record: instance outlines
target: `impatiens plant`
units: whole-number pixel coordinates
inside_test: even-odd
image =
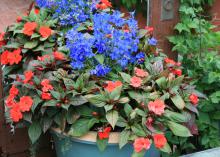
[[[171,153],[173,149],[169,146],[169,139],[165,136],[168,132],[175,136],[188,137],[195,133],[190,128],[195,125],[195,118],[198,113],[196,106],[198,105],[198,93],[192,85],[190,79],[182,75],[181,64],[167,57],[156,48],[157,41],[153,36],[153,28],[148,28],[139,30],[133,13],[126,15],[118,11],[113,10],[111,3],[107,0],[88,1],[80,0],[63,0],[59,1],[51,0],[37,1],[37,5],[28,14],[17,19],[17,23],[8,27],[5,33],[0,35],[1,53],[1,63],[3,67],[5,93],[5,109],[8,122],[16,126],[22,124],[27,126],[30,139],[34,144],[40,136],[51,128],[58,128],[63,132],[72,137],[80,137],[91,131],[97,131],[97,145],[102,151],[107,147],[110,132],[120,132],[119,147],[121,148],[130,143],[134,146],[134,155],[144,156],[145,152],[153,145],[160,150],[167,153]]]

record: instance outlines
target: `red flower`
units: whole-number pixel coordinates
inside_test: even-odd
[[[147,138],[137,138],[134,143],[133,145],[135,150],[135,152],[139,153],[143,150],[147,150],[150,149],[151,143],[149,139]]]
[[[150,33],[151,33],[155,30],[153,29],[155,28],[151,27],[146,26],[145,29],[146,30]]]
[[[14,99],[14,96],[13,95],[9,95],[5,102],[6,106],[9,108],[13,107],[16,103]]]
[[[159,99],[155,100],[154,102],[150,101],[148,105],[148,107],[149,111],[155,113],[157,115],[162,115],[164,112],[165,106],[164,101],[163,101]]]
[[[18,16],[16,20],[17,24],[18,23],[22,21],[22,17],[20,16]]]
[[[7,51],[5,51],[0,55],[1,59],[1,64],[4,65],[8,64],[9,62],[9,61],[8,57],[10,52],[6,50]]]
[[[6,44],[5,39],[4,41],[4,37],[5,33],[0,33],[0,48]]]
[[[198,96],[196,94],[192,93],[189,97],[189,99],[193,105],[197,105],[199,101]]]
[[[20,108],[18,104],[15,104],[10,111],[10,116],[13,122],[19,122],[19,119],[20,121],[23,117],[22,112],[21,114]]]
[[[31,36],[34,32],[34,31],[37,27],[37,23],[35,22],[27,22],[24,26],[23,33],[28,36]]]
[[[14,86],[16,85],[12,85],[11,90],[10,88],[9,93],[11,96],[15,96],[14,97],[18,95],[19,93],[18,89]]]
[[[17,64],[22,60],[21,51],[20,47],[19,49],[17,49],[10,53],[8,53],[8,61],[10,65]]]
[[[172,70],[172,72],[174,75],[181,76],[182,74],[182,70],[180,69],[174,69],[176,70]]]
[[[109,8],[113,7],[112,6],[111,2],[108,1],[110,0],[101,0],[99,4],[96,5],[96,8],[102,10]]]
[[[173,60],[169,58],[165,58],[164,60],[166,64],[169,64],[174,66],[175,64],[176,66],[176,62]]]
[[[156,147],[156,148],[160,149],[164,147],[166,145],[167,141],[166,137],[162,134],[155,134],[154,136],[153,134],[154,143]]]
[[[41,26],[39,30],[39,32],[43,38],[47,38],[52,34],[52,30],[47,26]]]
[[[20,98],[19,106],[21,111],[23,112],[30,111],[31,108],[33,104],[33,101],[31,97],[27,96],[24,96]]]
[[[63,53],[59,52],[53,52],[53,57],[54,55],[55,60],[65,60],[65,55]]]
[[[53,86],[50,84],[50,80],[46,79],[44,79],[43,81],[42,79],[41,85],[43,86],[42,91],[44,92],[48,92],[49,90],[53,90]]]
[[[109,137],[109,135],[111,131],[111,127],[108,127],[103,130],[105,131],[99,132],[98,133],[99,139],[103,140],[104,139],[108,139]]]
[[[145,71],[141,69],[137,68],[135,68],[135,75],[139,77],[147,77],[149,75],[148,72]]]
[[[50,93],[47,93],[43,92],[41,96],[41,99],[46,100],[51,100],[52,98]]]
[[[107,85],[105,88],[108,92],[112,92],[113,91],[118,87],[122,86],[122,85],[121,81],[117,81],[113,82],[114,81],[109,81],[108,80]]]
[[[26,84],[30,82],[34,75],[35,74],[31,71],[27,71],[24,73],[25,79],[24,78],[23,83],[24,83]]]
[[[34,10],[35,14],[39,14],[40,10],[38,9],[36,9]]]
[[[37,59],[39,61],[45,61],[45,60],[49,61],[51,58],[51,56],[49,55],[44,55],[42,56],[40,57],[39,55]]]
[[[142,83],[142,82],[141,78],[135,76],[133,77],[132,77],[130,81],[130,85],[136,88],[140,87]]]

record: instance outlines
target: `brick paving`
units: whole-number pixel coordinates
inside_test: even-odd
[[[20,15],[26,11],[29,7],[31,3],[31,0],[0,0],[0,32],[4,31],[5,28],[9,25],[13,23],[16,19],[18,15]]]

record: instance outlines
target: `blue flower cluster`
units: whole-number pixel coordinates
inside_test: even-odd
[[[55,0],[36,0],[36,3],[39,7],[44,8],[49,8],[55,5]]]
[[[56,2],[56,6],[58,6],[56,9],[55,17],[59,18],[61,26],[62,25],[74,25],[78,23],[86,21],[89,17],[91,12],[90,9],[92,2],[87,0],[59,0]]]
[[[65,26],[68,25],[74,25],[78,23],[86,21],[89,17],[91,13],[91,10],[97,2],[95,0],[91,1],[93,0],[36,0],[37,5],[40,7],[49,8],[52,6],[54,7],[55,11],[54,17],[59,19],[60,24]]]
[[[115,65],[116,62],[121,68],[125,68],[129,63],[139,62],[139,60],[144,57],[142,53],[137,56],[136,57],[136,53],[138,49],[139,39],[137,36],[137,31],[138,29],[137,22],[134,18],[133,14],[131,14],[131,17],[124,18],[118,10],[112,13],[103,12],[94,14],[92,19],[93,25],[93,31],[92,35],[86,33],[82,33],[77,31],[76,27],[69,31],[66,36],[67,40],[66,46],[70,49],[70,56],[72,60],[71,66],[72,65],[74,69],[83,69],[90,58],[90,65],[92,59],[96,54],[100,54],[104,56],[105,60],[104,64],[102,65],[92,60],[92,65],[96,68],[91,70],[91,73],[98,76],[103,76],[110,72],[110,71]]]
[[[67,40],[66,45],[68,49],[69,47],[70,52],[70,56],[72,60],[71,64],[74,69],[81,69],[85,67],[84,62],[88,59],[93,57],[94,56],[93,49],[92,50],[94,43],[94,37],[87,33],[81,33],[77,31],[75,27],[73,29],[69,31],[66,35]]]
[[[113,60],[117,62],[121,67],[125,67],[130,63],[134,61],[134,58],[133,53],[137,51],[138,49],[139,40],[137,36],[137,32],[138,28],[137,26],[137,22],[134,18],[133,15],[129,18],[123,18],[121,12],[117,11],[115,11],[115,12],[111,14],[104,12],[97,14],[95,14],[93,18],[94,26],[95,47],[97,48],[98,53],[103,54],[105,55],[103,56],[110,57],[112,61]]]

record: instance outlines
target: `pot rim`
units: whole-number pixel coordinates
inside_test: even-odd
[[[78,141],[82,142],[83,141],[87,143],[96,143],[97,139],[97,132],[93,131],[89,131],[86,135],[79,137],[75,137],[67,135],[67,133],[63,132],[62,132],[60,128],[51,128],[51,131],[56,134],[62,135],[62,136],[70,138],[74,141]],[[109,136],[108,144],[118,145],[119,143],[120,136],[120,132],[111,132]]]

